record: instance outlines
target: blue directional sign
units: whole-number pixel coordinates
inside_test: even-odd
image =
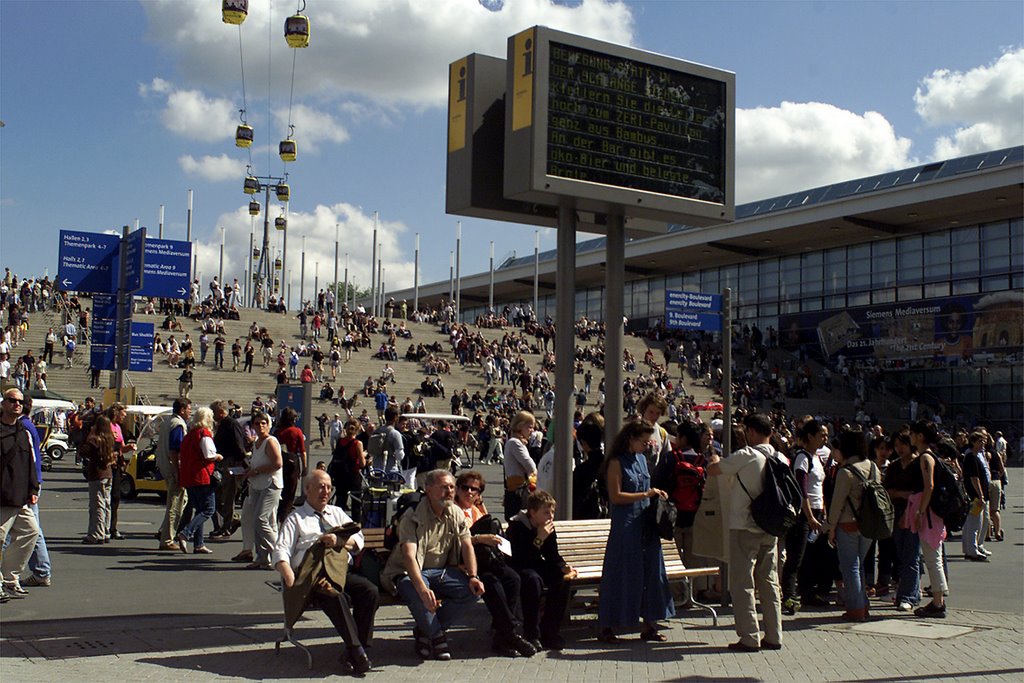
[[[722,312],[722,296],[718,294],[708,294],[678,290],[666,290],[666,310],[702,310],[710,312]]]
[[[101,294],[97,293],[93,295],[92,304],[93,320],[98,319],[108,319],[112,320],[116,319],[117,313],[117,297],[112,294]]]
[[[112,319],[94,317],[92,321],[91,333],[92,335],[91,340],[93,344],[108,345],[116,345],[116,320]]]
[[[666,310],[666,326],[670,329],[697,330],[720,332],[722,328],[721,314],[715,313],[707,313],[687,310],[675,311]]]
[[[135,293],[140,296],[182,299],[187,299],[190,292],[190,270],[192,255],[192,242],[151,238],[145,240],[142,287]]]
[[[57,281],[61,290],[100,293],[116,293],[118,288],[119,265],[118,261],[119,247],[121,238],[117,235],[111,234],[61,230],[60,236],[59,259]]]
[[[144,250],[146,242],[146,227],[129,234],[123,243],[122,254],[125,272],[125,292],[131,294],[139,290],[144,282]]]
[[[90,346],[90,363],[91,367],[101,370],[115,370],[115,344],[102,344],[92,343]]]
[[[722,330],[722,316],[723,304],[721,295],[675,290],[666,290],[665,317],[665,325],[670,329],[699,330],[716,332]]]
[[[153,346],[155,327],[153,323],[131,322],[131,328],[129,354],[127,367],[129,371],[151,372],[153,364]]]

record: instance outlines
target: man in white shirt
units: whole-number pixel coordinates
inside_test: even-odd
[[[307,550],[319,542],[331,549],[340,543],[338,537],[328,530],[353,522],[341,508],[327,504],[333,489],[327,471],[313,470],[308,477],[304,489],[307,501],[291,513],[281,527],[273,554],[273,562],[287,588],[295,582],[295,571],[301,564]],[[344,591],[333,591],[337,595],[328,595],[321,592],[314,593],[313,604],[323,609],[348,648],[348,663],[356,674],[365,674],[372,666],[365,651],[372,637],[375,616],[379,603],[379,591],[371,581],[350,571],[346,576]],[[349,537],[344,547],[356,553],[364,547],[364,535],[360,532]]]
[[[762,649],[780,651],[782,630],[780,585],[777,573],[778,554],[777,538],[766,533],[754,522],[750,511],[751,503],[763,490],[763,471],[768,457],[773,455],[774,449],[768,444],[773,428],[770,418],[763,414],[750,414],[743,420],[748,447],[733,452],[727,459],[721,460],[713,455],[708,470],[711,475],[731,475],[744,485],[733,485],[730,503],[730,517],[728,521],[730,558],[728,579],[734,607],[735,628],[740,640],[728,646],[730,650],[741,652],[755,652]],[[764,638],[761,638],[755,603],[755,586],[758,592],[763,614]]]
[[[5,380],[10,379],[11,364],[8,358],[6,353],[0,353],[0,379]]]

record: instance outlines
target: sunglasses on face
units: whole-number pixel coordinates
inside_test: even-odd
[[[5,400],[12,404],[19,405],[23,405],[24,401],[25,400],[21,399],[10,397],[6,397]]]
[[[469,492],[478,493],[482,492],[482,488],[478,487],[464,484],[459,486],[461,490]]]

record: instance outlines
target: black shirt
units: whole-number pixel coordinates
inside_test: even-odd
[[[918,456],[908,466],[904,467],[902,461],[898,458],[890,462],[885,470],[884,481],[886,490],[910,491],[914,493],[922,492],[924,488],[922,466]],[[892,498],[894,509],[895,519],[899,520],[905,511],[907,504],[907,498]]]

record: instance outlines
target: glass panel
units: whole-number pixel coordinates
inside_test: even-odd
[[[1009,289],[1010,278],[1007,276],[997,276],[995,277],[983,278],[981,283],[983,292],[1000,291]]]
[[[870,292],[858,292],[848,294],[848,305],[852,307],[855,306],[862,306],[870,304]]]
[[[948,249],[935,249],[923,252],[925,265],[924,270],[925,278],[931,280],[941,278],[948,278],[950,275],[950,258]]]
[[[923,244],[922,249],[926,251],[933,249],[948,248],[950,241],[950,235],[949,231],[939,231],[941,232],[930,233],[923,236]]]
[[[819,280],[803,280],[801,287],[801,292],[803,296],[820,296],[823,292],[823,283]]]
[[[847,264],[847,285],[850,289],[862,287],[866,287],[871,285],[871,263],[870,259],[859,259],[855,260],[851,259]]]
[[[879,289],[871,291],[871,299],[873,304],[886,303],[894,302],[896,299],[896,292],[894,288],[887,288],[883,289]]]
[[[976,273],[978,269],[979,250],[978,237],[978,230],[976,226],[954,230],[951,234],[951,254],[952,274],[957,275],[967,275]]]
[[[912,285],[910,286],[901,286],[897,288],[898,300],[902,302],[905,301],[910,301],[922,299],[922,287],[919,285]]]
[[[738,266],[728,266],[721,269],[720,282],[720,290],[731,286],[735,291],[738,287],[738,283],[739,271]]]
[[[860,245],[850,246],[847,250],[847,257],[849,261],[860,259],[869,259],[871,256],[871,244],[862,244]]]
[[[719,286],[719,269],[708,269],[701,271],[701,292],[711,294],[720,293],[721,290]]]
[[[924,287],[924,298],[931,298],[945,296],[950,296],[950,284],[946,282],[939,283],[927,284]]]
[[[779,312],[779,303],[769,303],[767,304],[761,304],[759,307],[759,313],[761,317],[772,316],[777,316]]]
[[[846,307],[846,296],[844,295],[825,296],[825,306],[830,310],[842,309]]]
[[[1010,249],[1011,257],[1011,262],[1015,269],[1020,268],[1024,263],[1024,219],[1014,219],[1010,221],[1010,235],[1011,245]]]
[[[804,299],[800,308],[804,311],[818,311],[823,309],[821,297],[814,297],[812,298]]]
[[[954,295],[972,294],[979,292],[979,284],[977,279],[970,279],[968,280],[954,281],[952,285],[952,291]]]
[[[682,275],[671,275],[666,278],[665,288],[668,289],[677,290],[681,289],[682,283]]]
[[[739,306],[736,308],[737,312],[737,319],[746,320],[756,318],[757,314],[757,306]]]
[[[792,300],[784,300],[779,302],[779,308],[780,314],[795,313],[799,312],[799,302]]]
[[[699,291],[701,282],[700,277],[700,271],[691,271],[683,274],[682,277],[682,287],[684,291]]]

